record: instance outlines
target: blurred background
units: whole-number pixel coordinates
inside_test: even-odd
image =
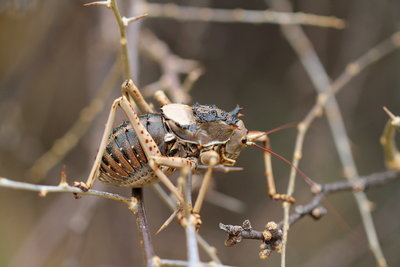
[[[69,182],[87,179],[112,101],[120,95],[121,73],[119,67],[119,32],[111,11],[101,7],[82,7],[86,1],[48,0],[2,0],[0,4],[0,175],[14,180],[57,185],[62,165],[66,166]],[[276,24],[222,23],[177,20],[151,17],[129,26],[130,51],[135,81],[142,87],[151,84],[156,87],[164,70],[145,49],[159,40],[180,58],[195,60],[204,72],[190,91],[191,103],[215,104],[222,109],[232,110],[238,103],[242,108],[247,129],[266,131],[289,122],[302,120],[314,103],[316,93],[298,58]],[[0,188],[0,266],[142,266],[142,260],[134,218],[122,203],[85,196],[78,200],[67,194],[51,194],[43,198],[36,193]],[[280,256],[274,253],[267,262],[258,259],[258,241],[246,240],[231,248],[224,247],[225,233],[218,229],[218,223],[239,224],[250,218],[253,228],[261,230],[269,220],[281,221],[283,215],[281,203],[271,201],[266,194],[262,152],[254,148],[246,148],[236,164],[245,169],[239,172],[215,175],[214,196],[203,206],[201,235],[216,248],[224,264],[239,266],[279,266]],[[303,26],[329,75],[334,81],[348,64],[400,28],[400,0],[318,0],[291,1],[295,11],[339,17],[347,21],[344,29]],[[400,54],[397,50],[356,77],[337,97],[344,119],[360,176],[384,170],[382,150],[378,141],[387,119],[381,107],[386,106],[396,114],[400,114]],[[288,266],[375,266],[352,193],[339,193],[328,198],[328,214],[319,221],[306,218],[295,224],[289,234],[287,256]],[[366,193],[374,205],[373,215],[383,250],[390,266],[400,266],[400,226],[400,184],[396,182],[387,186],[370,190]],[[317,182],[326,183],[343,179],[342,171],[326,120],[322,117],[316,120],[306,137],[300,168]],[[160,257],[170,259],[186,259],[184,230],[174,221],[169,228],[154,237],[155,250]],[[224,0],[204,1],[187,0],[175,2],[181,5],[236,9],[263,10],[270,7],[265,1]],[[153,234],[171,213],[149,187],[144,192],[150,226]],[[271,134],[272,150],[291,160],[296,134],[295,128]],[[44,162],[56,164],[48,170],[35,168],[41,156],[53,146],[54,142],[70,130],[78,121],[84,122],[73,132],[82,134],[81,140],[73,136],[65,143],[61,143]],[[279,193],[286,190],[290,168],[277,159],[273,163]],[[308,186],[302,179],[297,179],[295,196],[298,204],[307,203],[311,196]],[[122,14],[128,16],[133,14],[131,1],[118,1]],[[130,190],[104,186],[97,182],[95,187],[129,196]],[[151,37],[149,43],[139,44],[141,36]],[[72,148],[64,157],[61,151],[69,144]],[[149,96],[153,90],[151,85],[145,89]],[[93,108],[80,112],[91,103]],[[85,132],[86,119],[91,122]],[[92,112],[99,113],[91,120]],[[203,261],[210,260],[202,253]],[[110,77],[110,70],[118,74]],[[180,82],[186,75],[179,74]],[[121,115],[116,125],[124,120]]]

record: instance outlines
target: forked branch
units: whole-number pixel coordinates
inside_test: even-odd
[[[389,170],[384,172],[376,173],[360,178],[355,181],[344,181],[321,185],[320,184],[320,189],[310,201],[306,204],[301,206],[297,206],[294,211],[289,217],[289,225],[292,225],[304,217],[308,215],[316,219],[320,219],[326,212],[322,202],[328,195],[344,191],[364,191],[370,188],[385,185],[400,178],[399,172]],[[265,231],[257,231],[252,229],[249,222],[245,221],[242,226],[220,224],[220,229],[228,233],[228,238],[225,242],[225,245],[232,246],[242,241],[242,239],[251,239],[265,241],[262,243],[267,245],[267,249],[264,245],[261,246],[260,257],[265,259],[268,253],[272,251],[276,251],[279,252],[281,248],[277,238],[280,237],[280,241],[282,241],[282,235],[273,234],[278,229],[282,230],[284,226],[284,221],[279,222],[276,228],[272,227],[273,222],[268,223]],[[267,232],[271,232],[273,228],[272,236]]]

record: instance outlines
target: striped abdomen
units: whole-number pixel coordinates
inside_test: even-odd
[[[157,182],[158,178],[151,169],[147,162],[147,158],[140,144],[136,134],[129,122],[125,122],[113,129],[113,133],[110,135],[106,149],[103,155],[100,170],[100,175],[99,180],[103,182],[119,186],[132,187],[140,187]],[[162,155],[166,155],[168,150],[169,146],[164,140],[166,132],[161,114],[147,114],[143,116],[140,116],[140,120],[156,143]]]

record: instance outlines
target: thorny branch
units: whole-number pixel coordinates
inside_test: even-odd
[[[84,195],[96,196],[104,198],[118,201],[128,205],[130,208],[135,209],[134,203],[128,198],[122,196],[118,194],[95,190],[91,189],[86,192],[84,192],[80,189],[74,186],[69,186],[65,181],[61,181],[59,185],[55,186],[47,185],[40,185],[22,182],[14,181],[0,176],[0,187],[10,188],[15,189],[21,190],[34,191],[39,192],[39,196],[45,197],[49,193],[71,193],[75,194]]]
[[[391,37],[370,50],[365,54],[347,66],[344,71],[332,84],[312,45],[302,30],[300,26],[294,25],[281,25],[283,33],[298,55],[319,94],[315,104],[299,126],[296,140],[293,163],[297,167],[301,157],[301,153],[305,135],[309,127],[313,121],[321,112],[324,107],[326,112],[337,148],[344,170],[346,178],[350,180],[355,180],[358,176],[357,170],[351,152],[346,132],[340,111],[335,99],[332,96],[342,89],[349,81],[370,65],[400,47],[400,32],[394,33]],[[369,211],[365,208],[368,201],[363,192],[354,192],[361,215],[364,224],[371,249],[375,256],[377,261],[380,266],[386,266],[386,261],[381,250],[371,215]],[[285,260],[287,236],[289,225],[288,221],[289,215],[290,203],[285,203],[284,208],[284,218],[285,222],[281,266],[285,266]],[[292,195],[294,191],[296,172],[292,169],[290,175],[287,194]],[[283,0],[281,1],[272,1],[276,7],[291,11],[290,2]]]
[[[306,205],[297,206],[289,217],[289,226],[297,222],[302,218],[308,215],[316,219],[320,219],[326,212],[325,208],[323,207],[322,202],[328,195],[344,191],[364,191],[370,188],[384,185],[400,178],[399,173],[394,171],[383,171],[385,172],[376,173],[363,177],[359,178],[354,181],[342,181],[328,184],[320,185],[320,189],[310,201]],[[271,232],[271,222],[267,225],[270,229],[264,230],[263,232],[252,229],[249,222],[245,221],[242,226],[220,224],[220,229],[228,233],[228,238],[225,242],[225,246],[232,246],[242,241],[242,239],[250,239],[261,240],[268,245],[272,245],[271,242],[276,244],[277,240],[269,237],[267,231]],[[284,230],[283,229],[285,221],[281,221],[276,227],[276,229]],[[276,246],[276,249],[271,250],[279,252],[280,246]],[[265,250],[265,246],[262,246],[261,250]]]
[[[128,41],[126,31],[126,29],[129,23],[136,21],[145,17],[147,15],[141,15],[134,17],[127,18],[127,17],[121,15],[119,10],[118,5],[116,0],[109,0],[105,1],[101,1],[93,2],[85,4],[85,6],[94,6],[96,5],[100,6],[104,6],[112,10],[115,18],[118,24],[120,33],[121,57],[122,57],[123,69],[124,79],[132,79],[131,67],[130,65],[128,53]]]

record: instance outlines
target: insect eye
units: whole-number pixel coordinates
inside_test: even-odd
[[[244,144],[248,143],[247,142],[247,137],[245,137],[240,141]]]

